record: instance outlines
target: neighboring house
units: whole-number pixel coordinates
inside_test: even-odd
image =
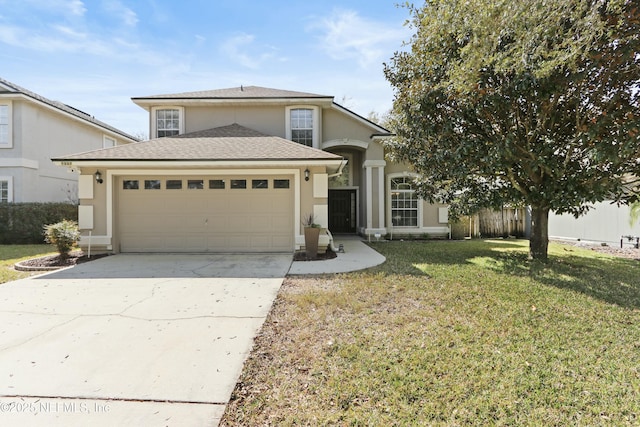
[[[227,89],[132,98],[134,102],[149,112],[151,141],[59,157],[54,162],[81,170],[79,190],[81,228],[86,230],[81,245],[117,252],[290,252],[305,244],[301,219],[312,212],[318,223],[333,233],[359,234],[372,237],[377,234],[449,236],[446,206],[426,204],[417,198],[412,186],[413,176],[405,166],[386,162],[382,141],[391,136],[388,130],[335,103],[333,96],[328,96],[250,86]],[[320,246],[329,244],[328,236],[321,236]]]
[[[50,100],[0,78],[0,203],[13,202],[63,202],[75,197],[77,190],[78,175],[52,163],[50,158],[71,152],[86,151],[138,141],[134,137],[97,120],[89,115],[62,103]]]
[[[569,214],[560,215],[550,212],[549,217],[549,238],[598,242],[619,245],[622,236],[634,236],[631,240],[623,239],[623,244],[635,244],[635,237],[640,235],[640,225],[630,226],[630,207],[626,205],[619,206],[610,201],[593,204],[593,208],[585,214],[577,218]]]

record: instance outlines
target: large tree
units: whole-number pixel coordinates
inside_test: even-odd
[[[634,177],[640,176],[640,6],[637,0],[427,0],[422,7],[408,6],[411,16],[409,23],[415,32],[406,49],[395,53],[389,64],[385,64],[385,75],[395,89],[393,127],[398,136],[387,144],[391,159],[410,163],[421,176],[417,183],[420,195],[428,200],[449,203],[453,214],[470,212],[481,207],[498,207],[506,204],[529,205],[532,209],[531,258],[547,259],[549,211],[579,215],[587,211],[589,203],[607,199],[625,203],[634,197]]]

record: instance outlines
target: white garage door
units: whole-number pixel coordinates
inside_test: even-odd
[[[209,177],[187,176],[181,177],[169,176],[129,177],[118,177],[117,222],[121,252],[292,252],[294,248],[293,225],[293,182],[290,176],[239,176]]]

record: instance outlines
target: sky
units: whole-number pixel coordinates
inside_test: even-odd
[[[0,77],[48,98],[66,103],[126,132],[138,136],[148,136],[148,113],[131,102],[133,97],[254,85],[334,96],[336,102],[365,117],[372,111],[382,114],[392,108],[393,92],[383,73],[383,67],[411,36],[411,30],[403,24],[409,17],[408,9],[396,6],[397,0],[90,0],[0,0]]]

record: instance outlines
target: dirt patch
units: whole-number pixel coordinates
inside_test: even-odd
[[[83,251],[79,250],[70,252],[68,256],[62,259],[59,255],[53,255],[21,261],[15,265],[16,270],[25,271],[44,271],[57,269],[72,266],[107,256],[109,254],[101,254],[93,255],[89,258]]]

